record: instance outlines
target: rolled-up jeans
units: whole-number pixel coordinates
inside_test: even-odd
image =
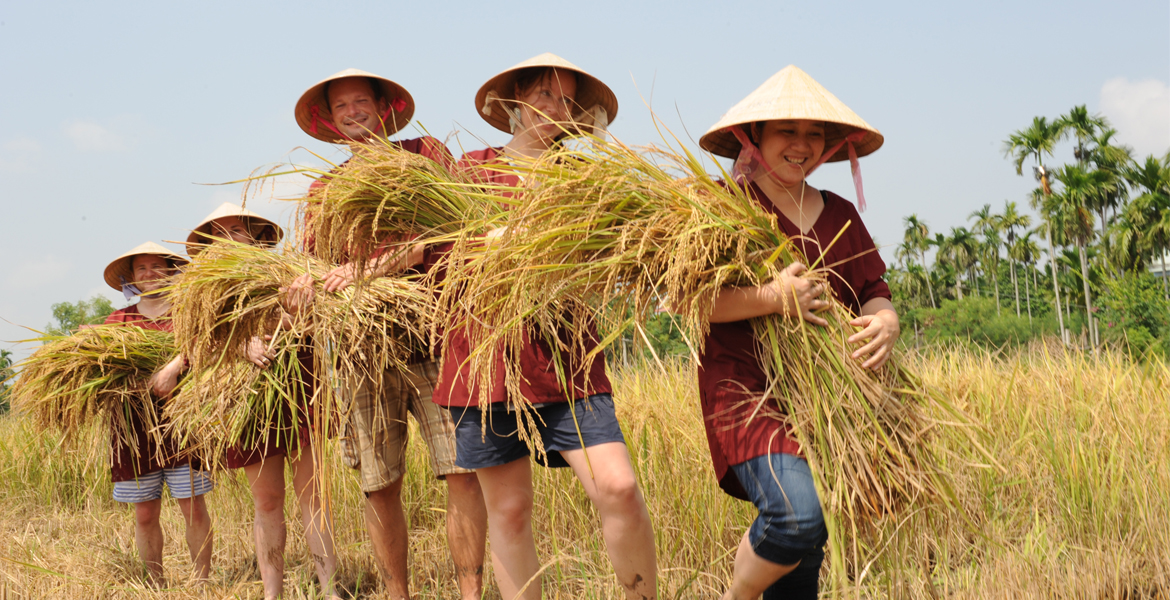
[[[772,587],[787,587],[803,580],[801,587],[807,588],[810,577],[815,598],[817,572],[823,559],[822,548],[827,539],[827,531],[808,463],[802,458],[786,454],[769,454],[731,466],[751,501],[760,512],[748,531],[749,543],[758,556],[775,564],[790,565],[800,562],[802,567],[791,573],[792,579],[786,582],[787,577],[781,579]]]

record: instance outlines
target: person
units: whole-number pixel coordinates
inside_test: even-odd
[[[184,518],[186,538],[196,580],[206,580],[209,576],[213,548],[212,527],[204,496],[215,487],[207,472],[192,468],[190,460],[169,435],[159,439],[149,431],[139,414],[131,410],[128,415],[128,443],[122,443],[117,434],[113,436],[111,470],[114,485],[113,496],[116,501],[133,504],[135,511],[135,541],[139,554],[146,566],[150,582],[161,588],[165,582],[162,555],[164,539],[160,521],[164,483],[179,506]],[[165,295],[155,292],[168,285],[168,279],[186,260],[158,244],[147,242],[118,257],[107,266],[103,274],[106,283],[129,299],[137,295],[138,303],[114,312],[106,318],[105,323],[171,332],[170,303]],[[176,387],[183,368],[182,358],[176,358],[150,377],[148,393],[157,413],[161,411],[161,403]]]
[[[454,427],[449,415],[430,400],[438,375],[437,361],[422,350],[412,357],[406,373],[391,368],[377,376],[365,375],[346,384],[344,391],[350,404],[342,444],[344,462],[359,471],[361,489],[365,496],[364,515],[376,562],[391,598],[410,598],[407,574],[408,534],[401,496],[406,466],[407,412],[413,415],[429,451],[432,473],[447,484],[447,535],[461,596],[466,600],[482,597],[487,518],[476,473],[456,466]],[[409,123],[415,107],[409,92],[393,81],[356,69],[346,69],[310,87],[298,100],[295,111],[297,122],[306,133],[322,141],[347,144],[358,154],[366,143],[383,142]],[[423,244],[405,244],[403,240],[382,239],[366,262],[349,253],[321,282],[324,292],[338,292],[366,278],[397,275],[421,275],[429,269],[428,252]],[[454,161],[443,142],[427,136],[389,142],[403,150],[424,156],[450,168]],[[303,275],[288,286],[286,306],[295,311],[310,303],[314,293],[312,277]],[[328,180],[327,175],[310,186],[310,195],[317,193]],[[317,252],[311,236],[305,240],[308,252]]]
[[[709,319],[711,323],[698,368],[699,391],[711,455],[720,486],[731,495],[752,502],[760,512],[738,546],[731,585],[723,599],[770,598],[815,598],[827,529],[809,468],[775,401],[763,405],[772,418],[749,418],[767,389],[749,319],[773,313],[819,325],[828,323],[816,314],[830,305],[823,295],[828,292],[859,316],[850,323],[861,330],[847,339],[858,346],[851,356],[873,370],[885,363],[899,334],[899,322],[883,275],[886,269],[854,205],[836,194],[813,188],[805,179],[824,161],[852,160],[859,203],[864,206],[856,157],[871,153],[883,143],[883,137],[804,72],[789,65],[725,114],[700,140],[700,147],[719,155],[736,159],[733,176],[758,203],[775,217],[783,234],[796,242],[806,259],[827,271],[827,285],[803,277],[810,265],[794,261],[774,280],[759,286],[724,288],[715,299]]]
[[[287,533],[284,514],[285,494],[284,461],[288,461],[306,537],[323,595],[339,599],[336,589],[337,556],[334,545],[331,512],[322,500],[315,456],[309,434],[308,419],[304,411],[299,411],[295,419],[288,413],[282,421],[291,424],[285,427],[273,426],[262,432],[256,432],[253,440],[240,442],[225,451],[224,464],[228,469],[242,469],[247,477],[254,505],[254,530],[257,560],[266,599],[279,598],[283,591],[285,546]],[[234,203],[224,203],[202,220],[187,237],[187,254],[194,259],[207,244],[223,240],[262,246],[274,246],[284,234],[278,225]],[[301,379],[289,382],[294,394],[303,405],[314,388],[312,354],[299,350]],[[275,357],[262,339],[253,337],[245,349],[246,359],[261,368],[268,368]]]
[[[537,414],[538,430],[546,452],[542,465],[549,467],[571,467],[600,515],[603,535],[617,578],[629,598],[656,598],[657,568],[653,530],[616,415],[603,357],[586,366],[583,355],[562,356],[568,388],[562,386],[555,367],[559,355],[544,340],[527,338],[519,356],[509,357],[521,367],[520,389]],[[470,381],[470,345],[467,331],[456,325],[446,336],[443,367],[435,402],[448,408],[457,424],[457,465],[477,471],[487,507],[494,572],[504,600],[541,598],[540,565],[532,532],[533,486],[529,446],[519,438],[502,378],[504,356],[498,355],[495,381],[490,383],[489,406],[478,406],[479,387]],[[544,53],[498,74],[481,87],[475,100],[482,117],[496,128],[514,134],[506,146],[465,153],[459,164],[475,181],[512,186],[520,184],[517,175],[490,170],[493,163],[536,158],[551,148],[567,133],[575,130],[604,136],[603,125],[617,115],[617,100],[607,85],[560,57]],[[487,430],[480,430],[485,410],[489,419]]]

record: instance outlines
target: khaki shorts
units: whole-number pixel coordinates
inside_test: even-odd
[[[406,373],[395,370],[383,372],[381,383],[366,377],[347,386],[345,392],[351,404],[341,443],[343,461],[348,467],[360,469],[361,489],[365,492],[380,490],[399,480],[406,471],[405,453],[408,437],[407,412],[413,414],[423,438],[429,449],[431,468],[440,480],[451,474],[473,473],[455,465],[456,449],[455,428],[448,411],[432,402],[432,395],[439,374],[437,362],[428,361],[411,365]]]

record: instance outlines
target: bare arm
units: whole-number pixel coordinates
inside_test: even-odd
[[[764,285],[725,288],[716,296],[713,309],[708,318],[711,323],[733,322],[770,314],[779,314],[789,318],[797,315],[813,324],[824,326],[828,322],[813,313],[829,308],[829,302],[819,299],[827,287],[799,276],[807,269],[802,263],[793,263],[784,269],[776,279]]]
[[[387,252],[367,263],[363,273],[359,274],[356,263],[347,263],[332,270],[322,280],[325,291],[330,292],[340,291],[351,285],[360,278],[369,277],[383,277],[403,272],[412,267],[423,263],[426,246],[420,243],[413,244],[406,249],[392,252]]]

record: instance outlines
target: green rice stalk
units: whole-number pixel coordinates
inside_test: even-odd
[[[101,325],[81,329],[70,335],[63,336],[43,335],[25,342],[39,342],[44,344],[18,365],[16,379],[11,388],[12,408],[27,415],[38,431],[54,430],[62,433],[66,441],[72,443],[92,424],[110,422],[112,440],[139,452],[130,423],[135,419],[145,427],[141,433],[155,438],[157,448],[162,448],[158,409],[148,390],[148,379],[177,355],[173,335],[167,332],[124,325]]]

